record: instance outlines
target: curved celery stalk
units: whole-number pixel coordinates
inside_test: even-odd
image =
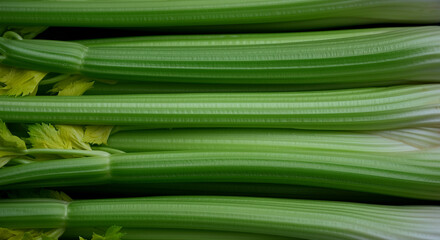
[[[319,32],[305,32],[300,35],[295,33],[250,34],[198,35],[153,36],[139,37],[104,38],[76,41],[87,46],[99,47],[118,46],[123,47],[182,46],[226,46],[298,43],[312,41],[332,40],[342,38],[356,37],[367,35],[382,33],[393,29],[380,28],[380,29],[334,31],[326,36]],[[143,82],[120,81],[116,83],[102,83],[97,81],[91,89],[87,90],[86,94],[90,95],[121,94],[169,93],[213,92],[277,92],[338,89],[342,89],[373,86],[385,86],[408,83],[404,81],[378,82],[328,83],[330,84],[257,84],[253,85],[245,84],[179,83]]]
[[[198,35],[153,36],[139,37],[105,38],[77,41],[79,43],[89,46],[99,47],[118,46],[124,47],[159,46],[226,46],[249,45],[279,44],[288,43],[299,43],[309,41],[329,40],[343,38],[382,33],[391,29],[381,28],[379,29],[334,31],[325,37],[319,32],[305,32],[300,34],[290,33],[252,34]],[[387,86],[395,84],[404,84],[406,81],[376,82],[332,83],[328,84],[258,84],[253,85],[245,84],[220,84],[186,83],[175,83],[147,82],[143,83],[126,81],[118,81],[120,82],[109,84],[107,83],[95,82],[93,88],[87,90],[86,94],[90,95],[121,94],[169,93],[215,92],[276,92],[299,91],[354,88],[358,87],[379,86]]]
[[[135,184],[169,182],[237,182],[287,184],[323,187],[350,190],[421,199],[440,200],[440,166],[437,160],[438,151],[413,154],[405,153],[384,153],[380,154],[344,151],[320,150],[316,149],[308,150],[298,150],[293,153],[259,152],[227,152],[205,151],[159,152],[128,154],[117,154],[106,157],[93,157],[31,163],[23,165],[7,167],[0,169],[0,185],[2,189],[39,187],[95,185],[110,183]]]
[[[374,240],[394,239],[407,240],[435,240],[439,238],[440,232],[438,228],[440,208],[433,206],[386,206],[337,202],[240,197],[232,197],[192,196],[194,197],[163,197],[74,201],[69,203],[54,200],[44,199],[20,201],[0,201],[0,225],[12,228],[34,228],[43,227],[50,228],[65,227],[71,229],[101,227],[107,227],[113,225],[119,225],[127,229],[141,228],[222,231],[272,235],[276,236],[322,240],[332,239],[351,240],[369,239]]]
[[[122,47],[163,46],[223,46],[275,44],[292,43],[299,43],[308,41],[325,40],[354,37],[382,33],[393,29],[382,28],[378,28],[380,29],[335,31],[331,34],[324,37],[321,32],[307,32],[299,34],[291,33],[255,34],[194,35],[154,36],[138,37],[104,38],[76,41],[87,46],[99,47],[118,46]],[[213,92],[278,92],[341,89],[374,86],[389,86],[399,84],[408,84],[408,81],[395,81],[339,83],[319,84],[256,84],[252,85],[246,84],[223,84],[201,83],[174,83],[127,81],[108,81],[96,80],[92,88],[87,90],[85,94],[92,95],[161,93],[182,93]],[[38,95],[46,95],[45,92],[53,92],[54,89],[49,90],[48,85],[69,79],[80,79],[80,76],[66,74],[62,74],[55,77],[43,80],[40,84]],[[78,87],[79,83],[75,82],[74,86]]]
[[[93,78],[121,80],[175,82],[214,83],[291,84],[312,84],[407,81],[440,81],[439,73],[440,61],[440,27],[436,26],[426,27],[371,29],[346,33],[350,36],[340,37],[341,33],[321,32],[309,40],[305,40],[301,32],[290,35],[293,39],[284,43],[276,43],[259,45],[251,44],[231,46],[218,45],[208,46],[139,46],[135,47],[113,46],[87,46],[80,43],[42,40],[13,40],[0,38],[1,64],[42,71],[75,74],[80,74]],[[266,38],[273,39],[269,33]]]
[[[79,6],[76,0],[49,1],[22,0],[18,1],[3,2],[0,11],[0,22],[10,24],[57,26],[102,27],[145,27],[151,29],[160,29],[167,28],[176,31],[271,31],[311,29],[379,23],[425,23],[439,23],[440,4],[434,0],[403,1],[385,0],[378,1],[364,0],[334,0],[330,2],[325,0],[307,0],[303,1],[287,0],[268,1],[256,0],[243,0],[238,2],[234,0],[205,1],[201,0],[143,1],[123,1],[119,0],[105,1],[82,1]]]
[[[0,96],[0,115],[5,122],[51,122],[59,124],[140,125],[149,128],[202,127],[287,128],[333,130],[376,130],[406,127],[435,126],[440,123],[440,85],[418,85],[410,86],[305,92],[283,93],[237,93],[173,94],[102,96],[78,96],[74,97],[62,96],[37,96],[16,98]]]
[[[108,146],[114,148],[130,152],[165,150],[244,150],[295,151],[299,149],[321,149],[351,151],[380,152],[401,152],[440,147],[440,128],[422,128],[369,132],[325,131],[310,131],[287,129],[177,129],[143,130],[123,131],[124,127],[120,127],[121,130],[111,135],[108,140]]]
[[[293,43],[298,43],[312,41],[333,40],[343,38],[358,37],[367,35],[383,33],[393,29],[379,28],[380,29],[335,31],[325,36],[319,32],[305,32],[300,35],[295,33],[250,34],[198,35],[153,36],[139,37],[105,38],[76,41],[87,46],[100,47],[116,46],[123,47],[128,47],[193,46],[228,46],[276,44]],[[143,83],[123,80],[116,83],[102,83],[98,81],[94,83],[94,87],[88,90],[86,94],[94,95],[119,94],[171,93],[217,92],[276,92],[339,89],[374,86],[388,86],[398,84],[410,83],[408,81],[374,82],[333,83],[323,84],[257,84],[253,85],[245,84],[180,83],[143,82]]]

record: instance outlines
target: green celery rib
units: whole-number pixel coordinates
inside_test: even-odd
[[[86,185],[90,183],[101,184],[108,182],[110,176],[109,161],[109,157],[86,157],[84,158],[73,158],[69,160],[73,160],[76,159],[77,161],[66,162],[61,160],[41,162],[37,165],[32,166],[39,166],[39,169],[19,168],[11,168],[6,171],[1,170],[3,177],[8,178],[7,175],[13,176],[17,177],[6,181],[38,181],[42,179],[42,177],[46,179],[53,179],[57,178],[62,179],[62,183],[53,183],[56,185]],[[64,169],[64,171],[56,172],[52,171],[55,169]],[[16,165],[20,167],[25,165]]]
[[[420,128],[370,132],[326,131],[320,131],[285,129],[175,129],[139,130],[124,131],[124,127],[120,127],[121,130],[111,135],[108,140],[108,146],[128,152],[137,152],[163,150],[246,150],[294,151],[299,148],[314,149],[375,152],[403,152],[429,148],[440,147],[440,128]]]
[[[113,95],[64,97],[60,96],[0,97],[0,115],[4,122],[50,122],[62,124],[142,125],[148,128],[203,127],[289,128],[331,130],[376,130],[407,127],[437,126],[440,122],[440,85],[397,86],[393,87],[287,93],[213,93],[133,95]]]
[[[303,200],[239,197],[202,196],[184,197],[163,197],[74,201],[69,203],[50,200],[6,201],[0,201],[0,226],[12,228],[34,228],[43,226],[47,228],[64,227],[68,229],[106,227],[117,224],[127,228],[143,228],[221,231],[249,233],[308,239],[325,240],[331,239],[352,240],[370,239],[375,240],[395,239],[406,240],[435,240],[439,238],[440,208],[433,206],[386,206],[350,203],[346,202],[334,202]]]
[[[76,0],[51,1],[18,0],[16,1],[3,1],[0,10],[0,22],[7,24],[24,25],[97,27],[145,27],[151,29],[167,27],[172,30],[213,31],[270,31],[311,29],[379,23],[396,23],[419,24],[436,23],[440,22],[440,3],[435,0],[406,0],[402,1],[390,0],[335,0],[331,1],[323,0],[276,0],[272,1],[258,0],[244,0],[240,1],[230,0],[207,1],[199,0],[144,1],[134,0],[126,1],[118,0],[102,1],[96,0],[82,1],[80,5]]]
[[[65,227],[65,223],[64,220],[67,209],[66,202],[60,200],[50,199],[30,199],[8,200],[0,200],[0,225],[4,228],[8,228],[6,222],[12,223],[11,228],[15,228],[15,224],[30,226],[30,228],[53,228],[51,227],[58,228]],[[38,206],[38,209],[34,208]]]
[[[384,86],[396,84],[404,84],[404,81],[400,82],[396,81],[389,82],[367,82],[319,84],[257,84],[253,85],[245,84],[231,84],[175,83],[147,82],[143,83],[126,81],[121,81],[115,84],[111,84],[95,82],[94,87],[88,90],[85,94],[92,95],[119,94],[169,93],[213,92],[277,92],[298,91],[352,88],[374,86]],[[106,38],[77,41],[87,46],[122,46],[126,47],[147,46],[210,46],[214,45],[219,46],[245,45],[277,44],[320,40],[324,40],[321,32],[305,32],[300,35],[292,33],[274,33],[269,36],[265,34],[196,35],[154,36],[140,37]],[[330,35],[326,36],[328,40],[333,39],[343,38],[373,34],[375,30],[351,30],[349,31],[335,31]],[[388,29],[377,29],[376,33],[381,33]]]
[[[349,36],[342,37],[340,32],[321,32],[306,41],[302,33],[288,34],[293,40],[265,44],[217,45],[201,46],[191,46],[185,45],[169,46],[87,46],[79,43],[43,40],[13,40],[0,38],[1,64],[42,71],[75,74],[80,74],[94,78],[133,81],[141,81],[236,84],[314,84],[347,83],[407,81],[440,81],[440,26],[422,27],[373,29],[355,30],[344,33]],[[272,34],[266,34],[266,40],[257,37],[256,42],[272,41]]]
[[[321,187],[374,193],[411,198],[433,200],[440,200],[440,166],[438,160],[438,151],[413,154],[405,153],[370,153],[324,150],[298,150],[293,153],[259,152],[227,152],[205,151],[159,152],[118,154],[107,157],[94,157],[30,163],[29,164],[7,167],[0,169],[0,185],[2,189],[67,186],[96,185],[107,183],[135,184],[150,183],[185,182],[232,182],[255,183],[289,184]]]

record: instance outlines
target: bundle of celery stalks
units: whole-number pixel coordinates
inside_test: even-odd
[[[440,4],[439,0],[176,0],[0,0],[0,190],[0,240],[55,240],[60,239],[131,240],[440,240]]]

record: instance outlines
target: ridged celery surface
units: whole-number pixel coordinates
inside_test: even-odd
[[[126,81],[120,81],[112,84],[95,82],[94,87],[88,90],[85,94],[95,95],[116,94],[169,93],[213,92],[281,92],[296,91],[317,90],[340,89],[374,86],[383,86],[408,83],[404,81],[378,82],[331,83],[327,84],[256,84],[252,85],[246,84],[227,84],[193,83],[177,83],[147,82],[143,83]],[[242,45],[280,44],[291,42],[300,42],[316,40],[323,40],[320,32],[302,32],[301,36],[293,34],[283,33],[280,34],[272,33],[269,39],[267,34],[246,34],[202,35],[186,35],[134,37],[114,38],[105,38],[77,41],[87,46],[122,46],[126,47],[147,46],[219,46]],[[374,33],[372,31],[356,30],[348,31],[334,31],[332,35],[328,35],[329,39],[334,39]],[[378,33],[384,30],[378,29]]]
[[[373,153],[325,150],[299,150],[289,153],[265,152],[235,152],[197,151],[157,152],[116,154],[106,157],[90,157],[51,161],[29,163],[0,169],[0,189],[66,186],[97,185],[109,183],[125,183],[130,184],[180,182],[238,182],[287,184],[313,186],[383,194],[387,195],[430,200],[440,200],[440,166],[438,160],[439,149],[422,152],[408,153]]]
[[[136,152],[160,150],[257,150],[284,151],[295,151],[299,149],[321,149],[351,151],[380,152],[403,152],[440,147],[440,128],[422,128],[381,131],[352,132],[346,131],[320,131],[284,129],[204,129],[140,130],[124,131],[122,126],[121,131],[117,130],[108,139],[108,146],[128,152]]]
[[[170,93],[212,92],[281,92],[296,91],[317,90],[340,89],[374,86],[384,86],[396,84],[410,83],[406,81],[376,82],[331,83],[325,84],[257,84],[250,85],[245,84],[180,83],[160,82],[150,82],[140,83],[136,81],[119,81],[116,83],[102,83],[98,81],[94,83],[94,87],[88,90],[85,94],[95,95],[116,94]],[[297,34],[282,33],[280,34],[272,33],[269,39],[267,34],[245,34],[201,35],[148,36],[142,37],[105,38],[77,41],[87,46],[101,47],[110,46],[137,47],[146,46],[214,46],[248,45],[279,44],[319,40],[324,40],[321,32],[304,32],[301,35]],[[349,31],[334,31],[326,40],[374,34],[373,30],[368,31],[362,30],[351,30]],[[386,29],[377,29],[378,34]]]
[[[176,30],[194,30],[264,31],[272,31],[310,29],[378,23],[417,23],[421,24],[438,23],[440,19],[440,3],[435,0],[407,0],[403,1],[391,0],[280,0],[273,1],[257,0],[244,0],[240,1],[230,0],[207,1],[199,0],[144,1],[134,0],[125,1],[119,0],[101,1],[97,0],[81,1],[81,5],[76,0],[51,1],[19,0],[17,1],[3,1],[0,10],[0,22],[5,24],[24,25],[97,27],[140,27],[155,28],[172,27]]]
[[[66,227],[67,229],[99,227],[107,227],[113,225],[123,226],[123,229],[166,229],[222,231],[271,235],[281,237],[286,237],[321,240],[337,239],[346,240],[361,240],[365,239],[376,240],[437,240],[440,236],[440,217],[440,208],[433,206],[385,206],[339,202],[261,198],[192,196],[194,197],[163,197],[74,201],[69,203],[58,200],[42,199],[16,200],[6,200],[0,201],[0,226],[14,228],[55,228]]]
[[[422,27],[348,30],[343,33],[331,31],[312,34],[288,33],[283,39],[280,34],[259,36],[254,39],[248,36],[244,38],[249,40],[231,40],[242,44],[217,44],[220,40],[213,40],[213,45],[203,46],[178,45],[174,46],[87,46],[80,43],[43,40],[20,40],[0,38],[1,64],[41,71],[74,74],[81,74],[87,77],[118,80],[207,83],[299,84],[315,84],[408,81],[440,81],[440,27],[435,26]],[[256,40],[257,44],[251,42]]]
[[[62,96],[0,97],[0,116],[6,122],[51,122],[60,124],[139,125],[149,128],[199,127],[230,127],[289,128],[331,130],[374,130],[407,127],[435,126],[440,123],[440,85],[428,85],[403,86],[307,92],[281,93],[224,93],[174,94],[78,96],[74,97]]]

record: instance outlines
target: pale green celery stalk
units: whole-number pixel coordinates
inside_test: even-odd
[[[320,131],[285,129],[169,129],[149,130],[135,129],[124,132],[125,127],[116,127],[115,133],[108,138],[108,146],[128,152],[137,152],[163,150],[251,150],[288,151],[295,151],[299,148],[312,149],[319,149],[351,151],[380,152],[401,152],[440,147],[440,128],[424,128],[402,129],[370,132],[328,131]]]
[[[24,155],[45,154],[67,155],[71,155],[90,156],[107,156],[111,155],[108,152],[96,150],[89,150],[69,149],[44,149],[33,148],[24,150],[17,152]]]
[[[369,29],[344,32],[320,32],[308,39],[301,33],[288,34],[286,38],[292,38],[292,40],[277,40],[279,36],[265,35],[254,40],[247,36],[249,41],[266,42],[268,44],[242,44],[225,46],[224,43],[216,44],[217,40],[213,40],[214,45],[202,46],[179,45],[175,46],[87,46],[79,43],[43,40],[15,40],[0,38],[1,64],[42,71],[70,74],[80,74],[92,78],[129,81],[241,84],[332,84],[376,82],[429,81],[434,82],[440,80],[440,26],[435,26],[421,27]]]
[[[38,156],[43,155],[47,157],[48,155],[52,155],[51,160],[53,157],[58,158],[67,158],[66,156],[70,157],[74,156],[79,157],[89,157],[98,156],[105,157],[110,155],[110,153],[106,151],[94,150],[67,149],[58,149],[42,148],[38,148],[20,149],[0,146],[0,153],[4,156],[8,157],[12,164],[29,164],[34,162],[32,158],[28,159],[27,156],[37,156],[37,160],[39,160]]]
[[[253,85],[245,84],[230,84],[174,83],[146,82],[145,83],[125,81],[118,81],[120,82],[110,84],[101,82],[95,82],[94,87],[88,90],[85,94],[91,95],[122,94],[168,93],[216,92],[277,92],[298,91],[353,88],[359,87],[378,86],[384,86],[396,84],[402,84],[406,82],[366,82],[334,84],[260,84]],[[106,38],[76,41],[79,43],[89,46],[98,46],[102,47],[115,46],[131,47],[150,46],[213,46],[252,45],[294,43],[299,43],[307,41],[322,40],[326,38],[319,32],[305,32],[300,35],[292,33],[274,33],[270,35],[264,34],[240,34],[208,35],[185,35],[163,36],[130,37],[116,38]],[[382,33],[388,30],[384,28],[366,31],[365,30],[335,31],[329,36],[327,40],[368,35],[375,33]]]
[[[23,165],[7,167],[0,169],[0,185],[2,189],[95,185],[110,183],[115,184],[137,184],[150,183],[231,182],[254,183],[289,184],[330,188],[382,194],[386,195],[429,200],[440,200],[440,164],[438,160],[439,149],[414,154],[408,153],[380,153],[308,149],[299,149],[294,152],[286,153],[255,151],[251,152],[197,151],[177,151],[116,154],[105,157],[90,157],[31,163]]]
[[[437,126],[440,122],[440,85],[429,84],[423,85],[320,91],[284,93],[213,93],[169,94],[89,96],[51,96],[15,97],[0,96],[0,115],[5,122],[50,122],[59,124],[122,125],[141,125],[147,128],[202,128],[206,127],[249,128],[288,128],[326,130],[379,130],[386,129]]]
[[[335,39],[382,33],[390,29],[382,28],[384,29],[356,30],[335,31],[331,34],[323,37],[321,32],[306,32],[301,34],[289,33],[274,33],[270,35],[264,34],[246,34],[202,35],[149,36],[141,37],[106,38],[76,41],[79,43],[89,46],[98,46],[102,47],[115,46],[127,47],[154,46],[160,47],[167,46],[225,46],[248,45],[278,44],[289,43],[298,43],[310,41]],[[88,90],[85,94],[93,95],[120,94],[168,93],[214,92],[276,92],[339,89],[374,86],[383,86],[408,83],[403,81],[381,82],[362,82],[335,84],[258,84],[254,85],[244,84],[230,84],[174,83],[146,82],[145,83],[125,81],[121,81],[111,84],[100,82],[95,82],[94,87]]]
[[[111,154],[122,153],[126,153],[123,151],[118,149],[102,146],[93,146],[92,148],[93,150],[104,151]],[[106,143],[105,145],[107,145]]]
[[[69,229],[104,227],[115,225],[123,226],[124,229],[169,229],[221,231],[271,235],[285,237],[324,240],[332,239],[349,240],[369,239],[374,240],[394,239],[407,240],[437,240],[440,236],[440,231],[438,227],[440,223],[440,208],[435,206],[386,206],[337,202],[265,198],[204,196],[182,196],[178,197],[163,197],[74,201],[70,203],[47,199],[23,200],[4,200],[0,202],[0,225],[12,228],[65,227]]]
[[[431,24],[440,22],[440,3],[435,0],[407,0],[403,1],[387,0],[348,0],[334,0],[330,2],[325,0],[305,1],[279,0],[275,1],[249,0],[236,1],[232,0],[207,1],[199,0],[143,1],[124,1],[120,0],[104,1],[82,1],[80,6],[76,0],[51,1],[19,0],[20,1],[3,2],[0,11],[0,22],[8,24],[58,26],[95,27],[143,27],[150,30],[187,31],[265,31],[298,30],[380,23]]]

